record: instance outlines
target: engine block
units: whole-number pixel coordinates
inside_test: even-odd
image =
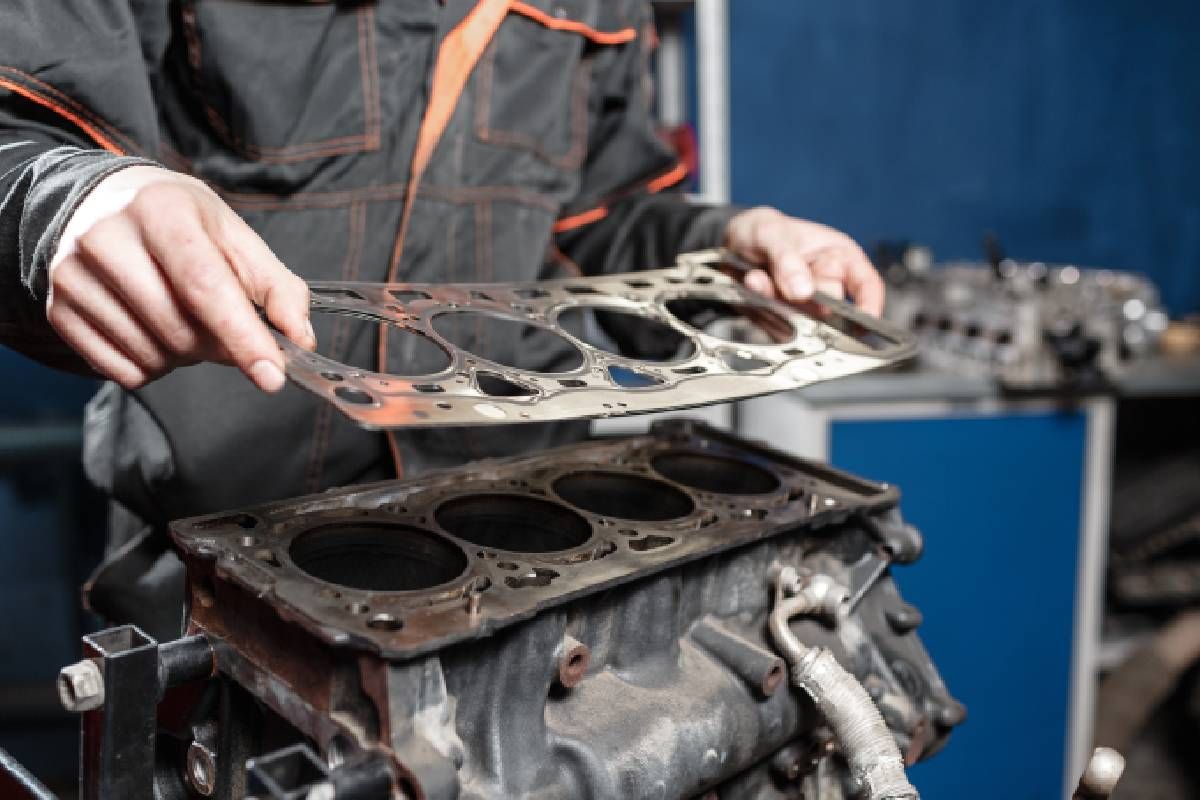
[[[845,613],[834,619],[795,618],[788,628],[804,645],[827,649],[866,690],[908,764],[937,750],[965,712],[951,697],[915,633],[921,615],[898,596],[890,568],[919,557],[921,537],[898,516],[898,490],[767,449],[694,423],[671,421],[642,436],[589,442],[532,456],[485,462],[402,481],[361,486],[230,513],[178,522],[171,530],[188,570],[188,638],[160,646],[133,628],[93,636],[89,652],[101,665],[107,689],[103,706],[85,714],[84,783],[102,793],[141,780],[163,797],[634,798],[844,798],[859,792],[824,716],[808,695],[788,683],[789,666],[768,631],[780,571],[832,581],[845,590]],[[159,662],[156,734],[148,752],[119,754],[98,732],[88,745],[89,715],[103,714],[98,731],[134,714],[122,697],[148,688],[120,677],[134,652],[152,652]]]

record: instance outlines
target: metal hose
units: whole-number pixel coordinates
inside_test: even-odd
[[[835,621],[844,614],[847,592],[829,576],[814,575],[801,582],[794,568],[783,568],[775,578],[776,604],[769,621],[770,632],[776,645],[790,665],[793,684],[810,696],[832,730],[848,763],[857,792],[866,800],[919,800],[919,794],[907,779],[902,758],[894,738],[875,705],[859,681],[840,664],[829,650],[803,645],[790,630],[789,621],[798,616],[814,616]]]

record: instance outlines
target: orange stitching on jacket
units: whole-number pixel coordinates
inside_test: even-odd
[[[676,185],[687,177],[689,171],[687,165],[681,162],[674,167],[671,171],[647,183],[646,187],[648,192],[653,193],[657,193]]]
[[[374,7],[364,6],[358,10],[359,29],[360,67],[362,73],[365,141],[364,146],[368,149],[378,148],[380,144],[381,116],[379,87],[377,78],[378,72],[376,61]]]
[[[128,154],[138,154],[143,151],[136,142],[114,125],[110,123],[91,110],[57,88],[15,68],[0,66],[0,73],[8,73],[10,79],[34,92],[39,92],[89,122],[96,128],[102,131],[103,135]]]
[[[498,30],[509,10],[512,0],[479,0],[472,10],[443,40],[433,66],[428,102],[418,130],[417,143],[412,156],[408,189],[388,271],[389,280],[393,280],[402,258],[407,230],[417,190],[425,170],[457,105],[471,73]]]
[[[201,41],[194,11],[189,8],[192,3],[186,3],[183,10],[184,34],[194,81],[202,93],[200,99],[211,127],[224,144],[246,159],[271,164],[280,164],[373,150],[380,146],[380,119],[373,9],[368,6],[355,11],[358,38],[365,130],[361,133],[338,136],[315,141],[279,146],[256,145],[237,136],[230,125],[206,97],[207,90],[202,69],[203,59]],[[364,37],[369,46],[364,49]],[[371,70],[364,68],[369,63]]]
[[[0,70],[18,78],[18,81],[32,86],[34,90],[41,90],[64,106],[92,123],[116,143],[130,153],[140,153],[141,149],[133,139],[125,134],[118,128],[73,98],[52,85],[44,82],[29,74],[10,67],[0,67]]]
[[[475,83],[476,91],[475,116],[475,128],[476,136],[483,141],[488,141],[490,137],[491,98],[496,57],[498,46],[496,40],[492,40],[477,66]]]
[[[368,137],[364,134],[354,134],[318,141],[285,146],[277,148],[261,147],[244,141],[234,133],[219,112],[204,100],[206,114],[212,128],[229,148],[248,160],[274,164],[280,164],[344,154],[353,154],[369,149]]]
[[[594,223],[608,216],[610,210],[605,206],[600,206],[571,216],[559,219],[553,226],[553,232],[560,233],[568,231]]]
[[[472,10],[443,40],[434,63],[430,85],[430,96],[419,127],[416,146],[411,161],[409,180],[388,271],[388,281],[394,281],[402,258],[407,231],[422,176],[452,116],[471,73],[498,30],[509,10],[513,0],[479,0]],[[398,443],[390,431],[387,438],[397,473],[402,474],[403,470]],[[387,367],[387,339],[381,336],[377,362],[381,370]]]
[[[477,239],[477,262],[475,272],[476,279],[485,283],[491,282],[493,278],[493,227],[492,202],[484,200],[477,204],[477,215],[476,219],[477,227],[476,235]]]
[[[314,434],[306,476],[306,485],[310,493],[319,491],[332,428],[333,406],[328,403],[321,403],[314,425]],[[349,232],[346,252],[341,271],[341,281],[357,281],[366,225],[366,205],[360,201],[349,206]],[[340,352],[348,332],[349,318],[338,314],[334,322],[329,352],[333,359],[345,361],[349,356]]]
[[[571,139],[567,150],[560,155],[555,155],[542,146],[542,138],[521,133],[488,127],[486,117],[481,124],[477,118],[477,134],[481,140],[495,145],[528,150],[552,165],[565,170],[574,170],[580,167],[586,155],[586,143],[588,118],[587,111],[591,73],[591,62],[584,62],[579,65],[572,83],[571,114]],[[491,76],[489,69],[488,78],[488,88],[490,91]],[[484,75],[481,65],[480,79]],[[490,107],[487,111],[490,117]]]
[[[562,233],[594,223],[608,216],[610,203],[635,193],[642,187],[636,186],[611,195],[593,208],[558,220],[553,227],[554,233]],[[667,172],[651,180],[643,186],[649,194],[659,193],[677,184],[688,176],[687,164],[680,162]]]
[[[627,43],[637,38],[637,32],[633,27],[611,32],[599,31],[583,23],[573,20],[554,17],[539,9],[520,0],[513,0],[510,4],[511,10],[552,29],[580,34],[598,45],[617,45]]]
[[[0,86],[8,90],[50,110],[73,123],[93,140],[98,145],[106,151],[119,155],[125,155],[126,151],[102,133],[94,126],[76,114],[47,97],[29,88],[4,78],[0,78]]]

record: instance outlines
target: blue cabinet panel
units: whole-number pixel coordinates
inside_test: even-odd
[[[1069,413],[832,422],[829,459],[836,466],[901,487],[904,516],[925,534],[925,556],[915,565],[897,569],[903,596],[924,611],[923,638],[953,695],[968,706],[968,720],[953,735],[946,751],[912,770],[912,779],[925,800],[957,800],[962,797],[1049,800],[1061,796],[1066,746],[1078,545],[1080,532],[1086,417],[1080,412]]]

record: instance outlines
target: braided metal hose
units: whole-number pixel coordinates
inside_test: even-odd
[[[792,683],[810,696],[832,730],[848,763],[857,792],[865,800],[919,800],[919,794],[907,779],[902,758],[894,738],[875,705],[859,681],[840,664],[829,650],[803,645],[790,630],[789,622],[797,616],[812,616],[837,622],[845,612],[847,593],[836,581],[826,575],[814,575],[801,580],[795,568],[785,567],[778,571],[775,580],[776,603],[768,623],[775,644],[791,667]]]

